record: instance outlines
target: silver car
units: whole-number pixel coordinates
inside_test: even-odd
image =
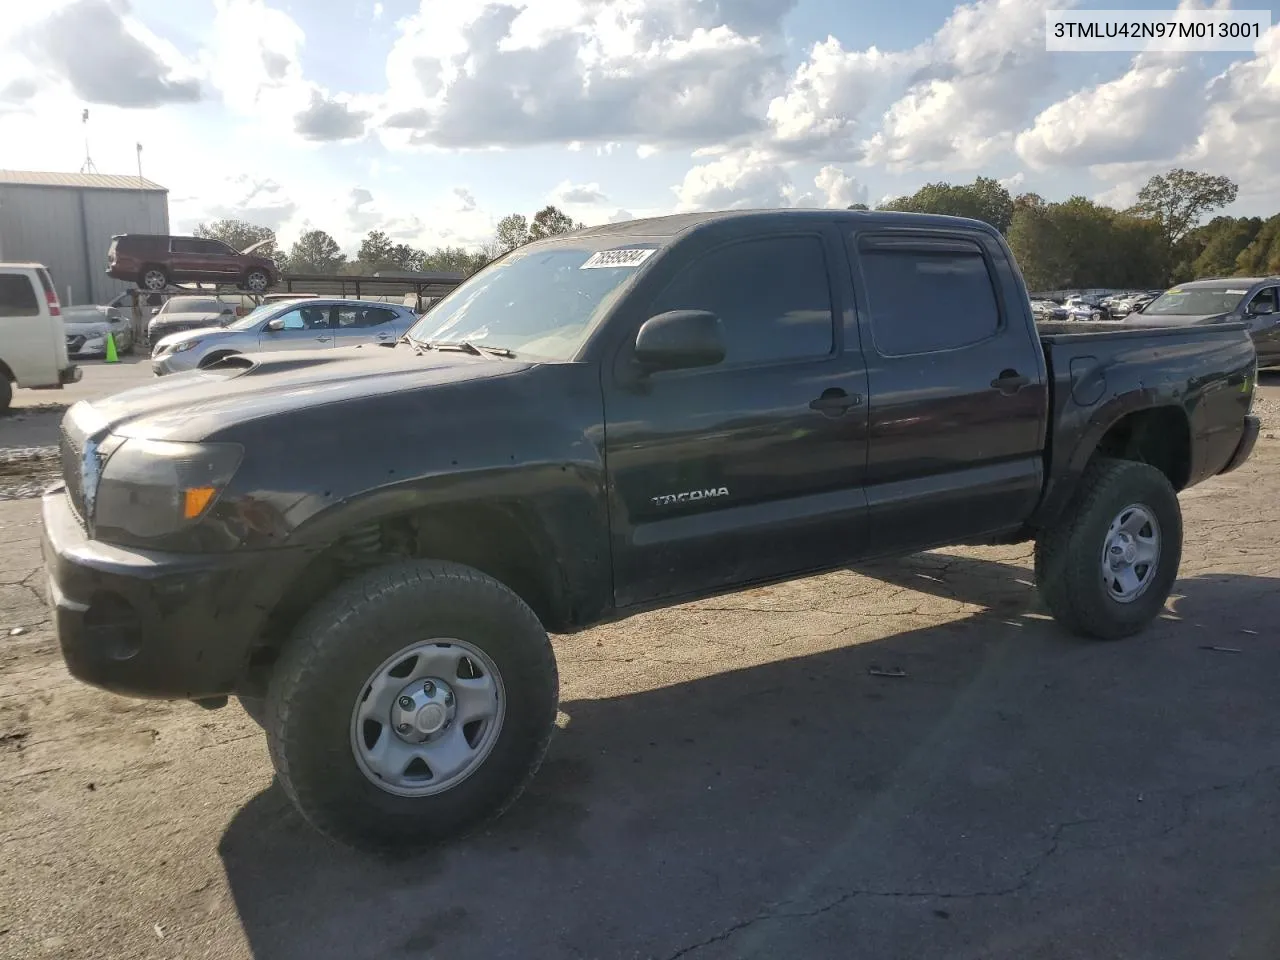
[[[134,336],[128,292],[119,295],[106,305],[89,305],[63,306],[62,311],[66,335],[68,355],[74,358],[105,356],[107,351],[107,334],[113,335],[116,351],[121,354],[131,353],[134,346]]]
[[[283,350],[310,350],[395,342],[419,320],[413,311],[400,305],[361,300],[313,298],[265,304],[247,315],[226,325],[187,330],[164,337],[153,346],[152,361],[154,374],[162,375],[198,369],[230,355]]]

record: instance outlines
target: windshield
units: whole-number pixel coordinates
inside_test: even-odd
[[[1170,289],[1149,304],[1143,311],[1144,316],[1162,315],[1173,316],[1199,316],[1230,313],[1237,307],[1248,291],[1246,287],[1183,287]]]
[[[169,313],[220,312],[228,305],[215,299],[186,297],[175,297],[167,300],[158,313]]]
[[[244,316],[227,325],[226,329],[239,330],[247,330],[253,328],[269,314],[279,311],[283,305],[279,302],[261,305]]]
[[[518,252],[489,267],[445,297],[409,331],[411,339],[421,342],[470,342],[477,345],[503,348],[518,354],[561,360],[570,359],[585,339],[599,315],[612,303],[619,291],[656,248],[649,244],[599,252],[583,247],[569,248],[558,246]]]

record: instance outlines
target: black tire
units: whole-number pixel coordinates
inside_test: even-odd
[[[1091,465],[1084,475],[1075,498],[1057,525],[1042,532],[1035,547],[1035,578],[1039,592],[1054,618],[1073,632],[1098,639],[1121,639],[1139,633],[1160,613],[1176,579],[1181,556],[1183,530],[1179,500],[1167,478],[1158,469],[1139,462],[1101,458]],[[1159,525],[1159,551],[1151,581],[1142,594],[1126,604],[1112,598],[1100,569],[1102,553],[1112,521],[1128,506],[1139,503],[1153,514]]]
[[[501,814],[518,797],[541,764],[553,732],[558,703],[558,673],[547,633],[529,607],[507,587],[470,567],[439,561],[412,561],[380,568],[340,586],[305,615],[276,662],[268,688],[265,724],[270,752],[282,787],[308,822],[331,838],[359,849],[406,851],[462,836]],[[368,678],[383,661],[411,645],[434,637],[453,638],[475,645],[498,666],[505,692],[505,716],[491,750],[470,775],[443,793],[418,797],[397,796],[376,786],[358,767],[349,736],[352,712]]]
[[[263,293],[272,286],[271,277],[266,271],[259,269],[254,269],[245,273],[242,279],[242,288],[248,290],[253,293]]]
[[[11,381],[4,375],[0,372],[0,414],[7,412],[11,406],[13,394],[13,387]]]
[[[157,264],[151,264],[143,267],[139,274],[137,282],[140,288],[154,292],[162,291],[169,285],[169,278],[165,269]],[[154,278],[158,275],[159,280],[158,286]],[[149,275],[153,278],[152,282],[148,282]]]

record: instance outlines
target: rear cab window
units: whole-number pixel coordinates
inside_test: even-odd
[[[858,258],[861,264],[861,279],[869,309],[871,334],[877,350],[882,356],[904,356],[953,350],[975,345],[995,336],[1000,328],[1000,313],[994,280],[981,247],[976,242],[957,238],[936,238],[879,237],[872,235],[858,238]]]
[[[0,317],[21,317],[38,316],[40,312],[39,299],[32,281],[26,273],[14,273],[0,272]]]

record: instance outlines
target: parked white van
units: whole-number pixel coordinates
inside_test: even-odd
[[[82,371],[68,360],[65,328],[58,299],[47,269],[36,263],[0,263],[0,413],[11,404],[13,387],[59,389],[66,383],[79,381]]]

